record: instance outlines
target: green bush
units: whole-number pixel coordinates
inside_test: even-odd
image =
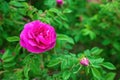
[[[55,0],[0,0],[0,80],[120,80],[120,72],[119,74],[120,66],[120,37],[120,1],[118,0],[64,0],[64,3],[62,5],[58,5]],[[19,42],[20,38],[19,39],[20,34],[23,29],[24,25],[29,22],[35,20],[39,20],[43,22],[51,25],[55,28],[57,35],[56,45],[53,49],[40,54],[34,54],[29,52],[25,49],[20,46]],[[80,64],[81,59],[85,57],[89,59],[89,65],[87,66]]]

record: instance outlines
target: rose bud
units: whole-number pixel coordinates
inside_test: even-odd
[[[89,60],[88,59],[84,57],[84,58],[81,59],[80,62],[81,65],[88,66],[89,64]]]
[[[58,6],[59,4],[59,6],[63,5],[63,0],[56,0]]]

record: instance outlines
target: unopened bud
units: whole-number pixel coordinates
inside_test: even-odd
[[[89,60],[88,59],[84,57],[84,58],[81,59],[80,62],[81,65],[88,66],[89,64]]]
[[[57,4],[61,6],[62,4],[63,6],[63,0],[56,0]]]

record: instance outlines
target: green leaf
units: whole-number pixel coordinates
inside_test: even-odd
[[[10,62],[14,60],[15,56],[12,55],[9,50],[6,50],[6,51],[3,55],[1,59],[5,62]]]
[[[63,80],[68,80],[71,74],[71,72],[69,71],[64,71],[62,75]]]
[[[99,47],[95,47],[91,49],[91,54],[95,55],[99,55],[103,50],[98,48]]]
[[[88,49],[84,51],[84,54],[88,56],[90,56],[90,49],[89,51]]]
[[[99,58],[94,60],[96,60],[96,63],[100,63],[99,64],[103,62],[104,60],[104,58]]]
[[[70,37],[66,35],[62,34],[57,34],[57,40],[60,40],[68,42],[72,44],[74,44],[74,40]]]
[[[68,68],[69,67],[68,64],[68,60],[66,59],[62,59],[61,66],[61,70],[64,70]]]
[[[70,27],[68,23],[65,23],[63,24],[64,28],[69,29],[69,27]],[[66,20],[67,20],[67,19],[66,18]]]
[[[106,68],[111,70],[115,70],[116,68],[112,63],[108,62],[104,62],[103,64],[102,62],[102,66]]]
[[[16,1],[12,1],[11,0],[10,5],[12,5],[16,7],[23,7],[23,4],[20,2]]]
[[[9,37],[6,39],[10,42],[12,42],[19,41],[19,37],[17,36],[11,36],[13,37]]]
[[[84,29],[83,30],[82,28],[81,33],[85,36],[89,35],[90,39],[92,40],[96,38],[96,34],[91,30],[87,28]]]
[[[19,54],[21,47],[19,43],[18,43],[15,48],[14,51],[16,54],[17,56]]]
[[[5,62],[9,62],[13,61],[15,57],[13,56],[8,56],[4,58],[3,61]]]
[[[111,72],[109,73],[105,76],[105,80],[114,80],[116,73]]]
[[[48,9],[50,10],[48,11],[53,12],[57,14],[61,14],[61,11],[55,8]]]
[[[82,29],[81,32],[84,36],[89,35],[90,31],[89,29]]]
[[[61,60],[57,58],[58,59],[51,60],[47,66],[50,67],[52,67],[58,65],[61,61]]]
[[[6,62],[8,63],[4,63],[3,66],[5,68],[9,68],[15,66],[16,62]]]
[[[9,11],[9,5],[6,1],[2,1],[0,4],[1,8],[0,6],[0,11],[2,11],[7,14]]]
[[[102,58],[89,58],[89,59],[92,64],[97,63],[97,65],[98,65],[104,61],[104,59]]]
[[[64,15],[59,15],[60,18],[64,21],[68,21],[67,17]],[[69,26],[68,24],[64,22],[63,24],[64,28],[66,25],[67,30]]]
[[[106,39],[102,41],[102,44],[105,45],[105,46],[110,44],[112,42],[108,39]]]
[[[120,43],[117,42],[113,42],[113,46],[116,50],[120,51]]]
[[[56,3],[55,0],[45,0],[44,2],[44,6],[45,5],[51,8],[56,5],[54,4]]]
[[[26,65],[24,68],[24,75],[27,80],[29,80],[29,73],[30,69],[29,66]]]
[[[18,80],[22,80],[23,78],[23,69],[18,69],[15,73],[15,79]]]
[[[4,60],[9,54],[9,50],[6,50],[1,59]]]
[[[91,39],[92,40],[96,38],[96,34],[92,31],[90,31],[89,35]]]
[[[100,80],[101,76],[100,72],[95,68],[91,68],[93,76],[99,80]]]
[[[67,8],[67,9],[64,10],[63,13],[71,13],[73,11],[71,10]]]

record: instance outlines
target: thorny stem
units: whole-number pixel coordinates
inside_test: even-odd
[[[41,60],[41,67],[43,70],[44,66],[43,57],[43,54],[40,54]]]

